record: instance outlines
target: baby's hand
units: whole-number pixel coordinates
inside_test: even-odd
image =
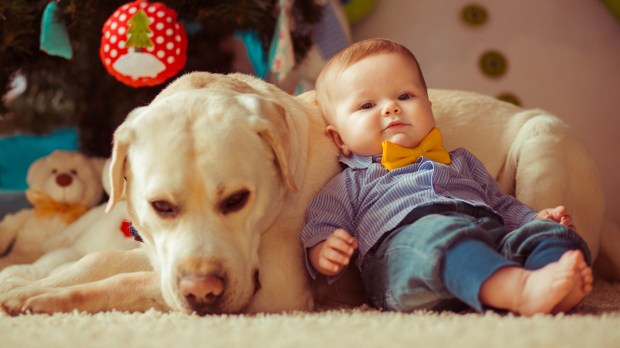
[[[556,206],[558,207],[544,209],[539,212],[536,217],[538,219],[547,219],[552,220],[576,231],[576,227],[573,224],[571,216],[567,213],[567,209],[563,206]]]
[[[327,276],[333,276],[338,274],[348,265],[353,254],[358,246],[358,241],[343,229],[337,229],[323,242],[318,244],[311,248],[310,253],[310,260],[315,269],[320,273]]]

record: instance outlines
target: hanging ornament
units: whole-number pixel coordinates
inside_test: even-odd
[[[68,34],[63,20],[61,11],[55,0],[47,4],[42,15],[40,39],[40,49],[50,55],[59,56],[68,59],[72,59],[72,49]]]
[[[187,39],[184,28],[176,19],[176,12],[161,3],[150,3],[144,0],[139,0],[124,5],[117,9],[108,19],[103,26],[100,53],[100,57],[108,72],[122,82],[133,87],[152,86],[160,84],[177,74],[184,67],[186,60]]]
[[[292,0],[279,0],[280,13],[276,25],[274,36],[271,43],[268,66],[269,66],[276,83],[285,79],[288,74],[292,71],[295,65],[295,58],[293,44],[291,37],[291,28],[290,26],[291,22],[290,15],[293,3]]]
[[[508,64],[507,60],[503,54],[498,51],[490,50],[482,54],[479,60],[479,64],[480,68],[485,75],[491,78],[499,78],[503,76],[507,72],[508,68]]]
[[[461,12],[461,17],[463,22],[467,25],[473,27],[479,27],[485,24],[488,20],[488,14],[486,10],[483,6],[476,4],[469,4],[464,7]]]
[[[341,0],[341,3],[347,18],[351,24],[355,24],[368,15],[370,11],[374,8],[378,1],[376,0]]]

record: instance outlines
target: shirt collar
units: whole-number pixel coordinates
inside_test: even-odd
[[[361,169],[370,167],[374,163],[379,163],[380,165],[381,159],[381,153],[373,156],[361,156],[356,154],[352,154],[349,156],[345,156],[340,153],[339,162],[344,164],[348,167],[356,169]]]
[[[345,156],[341,153],[339,156],[339,162],[342,163],[348,167],[354,169],[362,169],[367,168],[376,163],[383,167],[381,163],[382,155],[380,154],[375,155],[371,156],[363,156],[352,153],[350,156]],[[430,160],[424,157],[420,157],[413,163],[420,163],[425,162]]]

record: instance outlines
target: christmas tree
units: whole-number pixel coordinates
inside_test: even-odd
[[[148,35],[152,33],[149,27],[149,22],[148,18],[146,14],[143,10],[139,10],[134,17],[131,18],[129,22],[130,26],[129,31],[130,34],[129,39],[125,45],[135,47],[138,51],[144,48],[153,46],[152,42]]]
[[[100,1],[94,0],[61,0],[55,2],[53,24],[62,23],[69,39],[71,59],[43,52],[41,45],[41,32],[46,24],[44,14],[51,4],[50,0],[1,0],[0,8],[0,95],[4,95],[18,77],[25,81],[25,90],[17,96],[6,98],[0,105],[0,136],[21,133],[45,133],[55,128],[66,126],[78,127],[80,136],[80,150],[88,155],[109,156],[112,133],[131,109],[148,103],[167,83],[155,86],[135,88],[121,83],[106,71],[99,56],[103,25],[112,13],[127,2],[119,0]],[[267,53],[278,20],[279,4],[278,0],[205,0],[201,1],[183,0],[165,0],[165,5],[175,11],[187,34],[187,62],[179,74],[191,71],[206,71],[220,73],[231,72],[232,52],[222,44],[236,32],[250,31],[255,34]],[[296,62],[301,62],[312,44],[312,27],[321,19],[323,8],[314,0],[296,0],[291,11],[295,24],[291,33]],[[130,28],[132,35],[126,45],[133,45],[135,49],[149,47],[149,24],[141,14],[133,17]]]

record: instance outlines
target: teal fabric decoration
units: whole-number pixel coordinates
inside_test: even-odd
[[[69,60],[72,58],[72,49],[68,34],[64,23],[62,19],[62,14],[58,6],[55,1],[51,1],[45,8],[42,16],[40,40],[40,49],[50,55],[59,56]]]
[[[71,128],[66,129],[59,129],[47,135],[20,135],[0,137],[0,192],[7,191],[23,190],[27,188],[26,178],[27,172],[31,164],[37,159],[48,155],[56,149],[71,151],[76,151],[78,143],[78,130]]]
[[[248,56],[255,72],[256,76],[262,79],[266,79],[268,73],[268,69],[267,58],[262,46],[260,39],[255,31],[239,31],[234,33],[234,37],[244,43]]]

